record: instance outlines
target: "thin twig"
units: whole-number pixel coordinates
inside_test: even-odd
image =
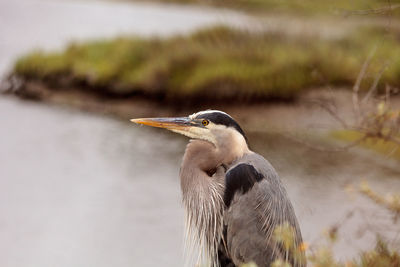
[[[386,63],[381,67],[381,68],[379,72],[376,76],[373,83],[370,88],[368,92],[362,100],[361,103],[364,104],[368,101],[372,94],[376,91],[377,87],[378,84],[384,72],[388,66],[390,64]]]
[[[308,148],[316,150],[323,152],[341,152],[346,151],[351,148],[358,145],[359,144],[367,139],[367,136],[364,136],[352,142],[345,146],[334,148],[328,148],[314,144],[312,144],[310,143],[295,137],[289,134],[285,134],[285,133],[282,135],[291,140],[301,144],[307,147]]]
[[[396,153],[400,146],[396,146],[385,156],[388,158],[389,158],[395,153]]]
[[[332,110],[329,106],[325,105],[326,104],[318,100],[314,100],[310,102],[318,105],[322,108],[324,109],[335,119],[343,126],[343,128],[347,129],[348,127],[348,126],[344,119],[343,119],[338,115],[337,111]]]
[[[353,100],[353,110],[355,114],[355,118],[357,123],[359,122],[360,112],[360,108],[358,95],[359,93],[360,85],[365,75],[367,69],[377,49],[377,46],[374,46],[367,58],[363,64],[361,69],[358,75],[355,83],[353,87],[352,102]]]
[[[363,15],[380,14],[384,14],[388,12],[390,12],[396,9],[400,8],[400,4],[395,4],[397,5],[389,5],[381,8],[371,9],[360,10],[350,11],[346,11],[345,10],[344,15],[348,16],[351,15]]]
[[[390,106],[390,91],[391,89],[389,85],[387,84],[386,83],[385,90],[385,101],[386,105]]]

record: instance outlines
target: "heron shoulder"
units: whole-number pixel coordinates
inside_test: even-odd
[[[246,154],[242,157],[233,162],[228,169],[225,176],[225,185],[224,200],[226,207],[229,207],[236,193],[242,194],[246,194],[255,184],[260,182],[265,179],[269,182],[268,183],[280,185],[280,180],[278,175],[275,170],[272,166],[265,158],[260,155],[252,152]]]
[[[239,193],[244,194],[252,188],[255,183],[260,182],[263,178],[262,174],[257,171],[252,165],[245,163],[241,163],[232,168],[226,173],[225,179],[225,187],[224,200],[226,207],[229,207],[232,200],[235,194],[235,193]]]
[[[248,151],[250,152],[244,154],[241,158],[239,158],[233,162],[230,166],[227,171],[234,168],[238,165],[243,163],[246,164],[253,166],[257,171],[258,172],[262,174],[265,178],[274,180],[279,178],[277,173],[273,166],[271,165],[269,161],[259,154],[256,153],[252,151]]]

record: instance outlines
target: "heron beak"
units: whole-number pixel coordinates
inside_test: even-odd
[[[196,126],[195,125],[191,119],[187,117],[175,117],[173,118],[147,118],[131,119],[131,123],[132,122],[149,126],[163,128],[170,130],[183,130],[187,129],[192,126]]]

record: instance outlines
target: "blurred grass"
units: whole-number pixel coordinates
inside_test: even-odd
[[[360,143],[360,146],[374,151],[382,154],[389,157],[400,161],[400,147],[396,143],[389,141],[385,141],[381,139],[373,138],[369,138],[364,141]],[[339,130],[337,131],[333,131],[332,134],[333,137],[347,142],[353,142],[358,140],[363,137],[363,134],[355,131],[343,130]]]
[[[398,267],[400,263],[400,256],[399,251],[392,247],[398,239],[394,236],[389,240],[385,240],[377,234],[375,248],[365,251],[360,252],[359,256],[351,260],[344,262],[336,259],[333,250],[333,246],[337,241],[337,233],[338,229],[336,228],[333,233],[328,234],[327,238],[328,244],[326,245],[320,244],[314,245],[313,249],[308,251],[307,256],[307,265],[315,267]],[[275,238],[279,239],[284,246],[288,247],[292,246],[292,253],[302,253],[303,249],[307,249],[308,245],[305,243],[298,247],[293,247],[293,242],[290,238],[292,229],[283,226],[279,226],[282,230],[274,232]],[[271,267],[292,267],[291,264],[283,259],[277,259],[271,265]],[[399,202],[390,201],[398,207]],[[385,205],[382,203],[376,203],[382,206]],[[397,211],[391,211],[395,215]],[[399,198],[396,194],[395,198]]]
[[[331,40],[315,37],[289,37],[282,34],[270,33],[251,33],[224,27],[215,27],[199,31],[189,36],[180,36],[167,39],[143,39],[132,37],[70,45],[65,51],[58,53],[46,53],[37,51],[20,58],[14,66],[14,73],[26,79],[39,79],[58,83],[67,81],[69,85],[76,85],[97,90],[109,95],[122,95],[139,94],[168,98],[180,98],[200,100],[215,99],[268,99],[272,98],[291,99],[306,89],[323,85],[348,86],[353,84],[364,61],[374,46],[379,47],[363,83],[369,83],[387,60],[390,63],[381,80],[381,85],[388,83],[394,86],[400,86],[400,47],[398,37],[378,29],[364,29],[355,31],[340,39]]]
[[[397,5],[400,4],[400,0],[394,0],[390,1],[384,0],[337,0],[333,1],[325,0],[206,0],[154,0],[154,2],[162,2],[184,4],[197,4],[231,8],[258,13],[280,13],[311,16],[309,15],[353,15],[364,14],[379,16],[384,16],[391,15],[397,18],[400,14],[400,10]]]

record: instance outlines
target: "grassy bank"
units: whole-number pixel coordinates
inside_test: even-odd
[[[336,16],[339,15],[343,16],[352,15],[387,16],[400,17],[400,10],[398,6],[400,2],[399,0],[394,0],[389,2],[384,0],[355,0],[351,1],[345,0],[326,1],[314,0],[210,0],[206,1],[202,0],[153,0],[156,2],[161,2],[185,4],[191,4],[210,5],[216,7],[226,7],[241,10],[259,13],[280,13],[311,16],[309,15],[332,15]]]
[[[197,32],[189,36],[181,36],[165,39],[120,38],[107,41],[97,41],[79,44],[71,44],[65,51],[58,53],[33,52],[19,59],[14,68],[14,73],[25,79],[37,79],[51,83],[58,87],[65,85],[76,85],[108,95],[121,96],[138,94],[165,99],[174,99],[183,98],[195,101],[211,99],[269,99],[274,98],[289,99],[306,89],[323,85],[350,86],[354,83],[363,63],[373,48],[378,47],[366,75],[365,83],[370,83],[384,64],[389,64],[381,80],[381,84],[388,83],[394,86],[400,86],[400,45],[395,36],[390,36],[379,30],[360,30],[339,40],[329,40],[314,38],[289,37],[278,34],[256,34],[220,27],[216,27]]]

